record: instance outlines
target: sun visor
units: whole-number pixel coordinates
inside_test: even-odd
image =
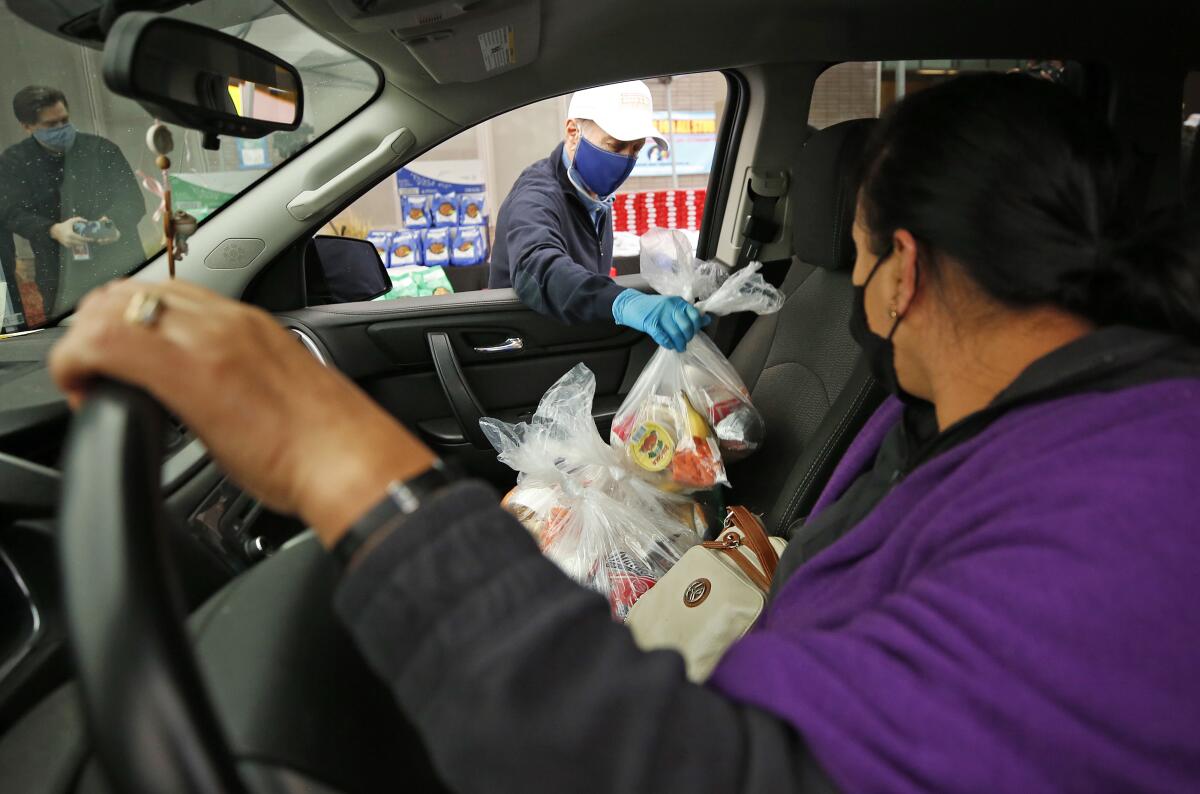
[[[377,0],[369,3],[358,0],[331,0],[331,5],[345,21],[357,30],[371,33],[385,28],[403,44],[437,83],[475,82],[483,80],[530,63],[537,57],[540,37],[540,0],[501,0],[489,2],[471,2],[463,0]]]

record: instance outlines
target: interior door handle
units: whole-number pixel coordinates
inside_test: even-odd
[[[426,333],[436,374],[465,439],[475,447],[481,449],[491,448],[478,423],[484,415],[484,411],[478,399],[466,381],[459,361],[454,351],[447,333],[438,331]]]
[[[494,346],[490,346],[474,347],[474,351],[478,353],[494,353],[523,350],[524,346],[523,338],[517,337],[510,337],[503,342]]]

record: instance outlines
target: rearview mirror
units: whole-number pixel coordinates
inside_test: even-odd
[[[146,12],[125,13],[114,23],[104,43],[103,78],[113,92],[133,99],[156,118],[205,132],[210,142],[220,133],[245,138],[259,138],[276,131],[296,129],[304,112],[301,79],[296,68],[267,51],[232,36],[191,23]]]
[[[314,237],[306,246],[303,260],[307,305],[312,306],[372,300],[386,293],[391,287],[391,280],[374,244],[364,239],[321,235]]]

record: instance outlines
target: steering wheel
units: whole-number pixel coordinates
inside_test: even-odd
[[[331,610],[337,573],[311,534],[285,546],[278,554],[231,582],[185,624],[165,535],[167,524],[160,486],[164,411],[147,393],[107,380],[96,384],[72,423],[65,454],[61,500],[59,551],[67,631],[86,719],[99,761],[114,789],[123,792],[241,792],[257,790],[320,791],[376,791],[395,786],[400,778],[422,790],[441,790],[419,740],[379,681],[369,672]]]

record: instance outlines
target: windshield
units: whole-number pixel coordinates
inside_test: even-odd
[[[38,30],[0,4],[0,240],[0,301],[0,334],[43,327],[69,311],[88,290],[108,280],[130,274],[164,248],[161,218],[162,176],[144,138],[153,120],[138,104],[109,92],[101,76],[102,53]],[[303,124],[295,131],[274,133],[262,139],[222,138],[219,151],[202,149],[200,133],[172,126],[175,142],[169,178],[173,209],[189,212],[203,224],[215,211],[367,103],[378,89],[378,76],[372,65],[307,29],[271,0],[204,0],[170,14],[245,39],[291,62],[301,73],[305,95]]]

